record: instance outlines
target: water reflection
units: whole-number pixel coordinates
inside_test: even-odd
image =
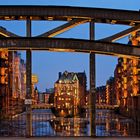
[[[76,117],[74,118],[58,118],[51,123],[55,131],[57,136],[88,136],[88,127],[87,129],[89,121],[88,120],[83,118]]]
[[[131,119],[124,117],[118,114],[116,114],[112,111],[108,110],[97,110],[96,113],[96,135],[99,136],[138,136],[140,133],[138,129],[140,129],[140,127],[138,128],[136,127],[136,123]]]
[[[89,117],[81,118],[77,116],[77,117],[72,118],[54,117],[53,113],[49,110],[34,110],[33,112],[32,121],[33,129],[32,127],[33,132],[33,136],[90,136],[90,128]],[[128,118],[122,116],[118,114],[116,114],[112,111],[108,110],[96,110],[96,136],[140,136],[140,126],[132,120]],[[23,113],[23,114],[15,116],[9,120],[4,120],[0,122],[0,136],[25,136],[26,124],[26,113]],[[85,116],[89,116],[88,114]]]
[[[131,119],[124,117],[118,114],[115,114],[113,110],[96,110],[96,136],[139,136],[140,132],[140,127],[136,127],[136,123]],[[57,120],[54,120],[52,123],[53,128],[56,133],[57,136],[90,136],[90,129],[89,118],[80,118],[77,117],[73,118],[57,118]],[[89,116],[88,114],[87,116]]]

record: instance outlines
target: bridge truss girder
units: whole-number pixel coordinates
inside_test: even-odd
[[[72,19],[79,18],[83,19],[94,20],[94,22],[101,23],[118,24],[131,25],[140,23],[140,12],[138,11],[122,10],[116,9],[96,8],[86,8],[80,7],[60,6],[0,6],[0,20],[26,20],[28,16],[29,18],[30,16],[30,20],[51,20],[68,21]]]
[[[130,58],[130,57],[139,59],[138,58],[140,57],[140,48],[137,46],[127,45],[123,44],[106,42],[89,40],[75,39],[54,38],[42,38],[36,37],[32,38],[28,37],[25,37],[21,38],[0,38],[0,47],[1,49],[16,50],[46,50],[50,51],[67,52],[78,52],[89,53],[94,52],[94,53],[110,55]]]

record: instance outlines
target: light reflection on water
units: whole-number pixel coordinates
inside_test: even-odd
[[[65,118],[59,117],[61,118],[56,117],[52,114],[51,110],[33,110],[32,123],[33,127],[32,128],[33,132],[33,136],[90,136],[90,128],[89,117],[87,118],[82,118],[78,117],[72,118]],[[140,135],[140,125],[138,128],[137,125],[132,120],[124,117],[120,115],[116,114],[112,111],[108,110],[96,110],[96,136],[138,136],[139,133]],[[12,121],[2,121],[1,123],[0,132],[0,136],[10,136],[8,135],[17,136],[25,136],[26,124],[26,113],[24,113],[16,117],[12,118]],[[85,116],[89,116],[87,113]]]
[[[35,130],[34,135],[37,136],[44,135],[44,136],[48,135],[55,136],[90,136],[90,131],[89,118],[82,118],[77,117],[73,118],[58,118],[52,121],[42,122],[38,122],[36,129],[33,130]],[[96,113],[96,136],[137,136],[135,127],[135,123],[130,119],[124,117],[120,115],[116,114],[112,111],[108,110],[97,110]]]
[[[138,128],[134,127],[137,125],[132,121],[134,120],[129,119],[118,114],[116,114],[112,111],[108,110],[97,110],[96,113],[96,136],[137,136],[138,134],[136,129]]]

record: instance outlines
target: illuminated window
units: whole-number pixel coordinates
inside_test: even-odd
[[[135,67],[138,63],[138,61],[134,59],[133,60],[133,64]]]
[[[119,82],[118,85],[119,89],[121,86],[121,84]]]
[[[133,88],[133,91],[134,95],[137,95],[138,90],[138,86],[135,85]]]
[[[127,83],[127,77],[124,77],[124,83]]]
[[[121,71],[122,70],[118,69],[118,73],[121,73]]]
[[[137,68],[135,67],[133,67],[133,74],[137,74]]]
[[[127,89],[127,84],[124,84],[124,89]]]
[[[124,106],[126,106],[126,99],[124,99]]]
[[[126,64],[127,60],[127,58],[123,58],[123,63]]]
[[[67,107],[70,107],[70,103],[65,103],[66,108]]]
[[[125,89],[124,94],[125,99],[127,96],[127,91]]]
[[[68,92],[67,95],[70,95],[70,92]]]
[[[123,67],[125,71],[127,68],[127,66],[125,65]]]
[[[137,77],[138,76],[133,76],[133,80],[135,84],[136,83],[138,82]]]

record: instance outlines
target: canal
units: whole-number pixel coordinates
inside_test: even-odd
[[[33,119],[33,136],[90,136],[90,132],[89,117],[85,118],[76,117],[72,118],[65,118],[59,117],[55,118],[51,111],[52,110],[34,110],[33,112],[33,116],[37,114],[35,113],[39,113],[40,115],[40,119],[38,122],[37,119]],[[137,129],[135,124],[132,119],[130,119],[115,113],[114,112],[113,110],[96,110],[96,136],[137,136]],[[50,119],[48,121],[44,120],[46,118],[43,114],[43,113],[48,115]],[[88,116],[90,115],[85,115]],[[51,116],[52,114],[52,118]]]
[[[81,118],[77,116],[78,117],[71,118],[55,117],[51,111],[50,109],[37,109],[32,111],[32,132],[33,136],[90,136],[90,126],[89,117],[88,113],[86,118]],[[103,110],[96,110],[96,136],[138,136],[139,134],[138,126],[134,123],[132,119],[127,118],[118,114],[115,114],[113,110],[105,110],[101,109]],[[0,136],[25,136],[26,128],[26,113],[24,113],[17,115],[13,116],[10,120],[4,120],[0,122],[1,127],[0,128]]]

